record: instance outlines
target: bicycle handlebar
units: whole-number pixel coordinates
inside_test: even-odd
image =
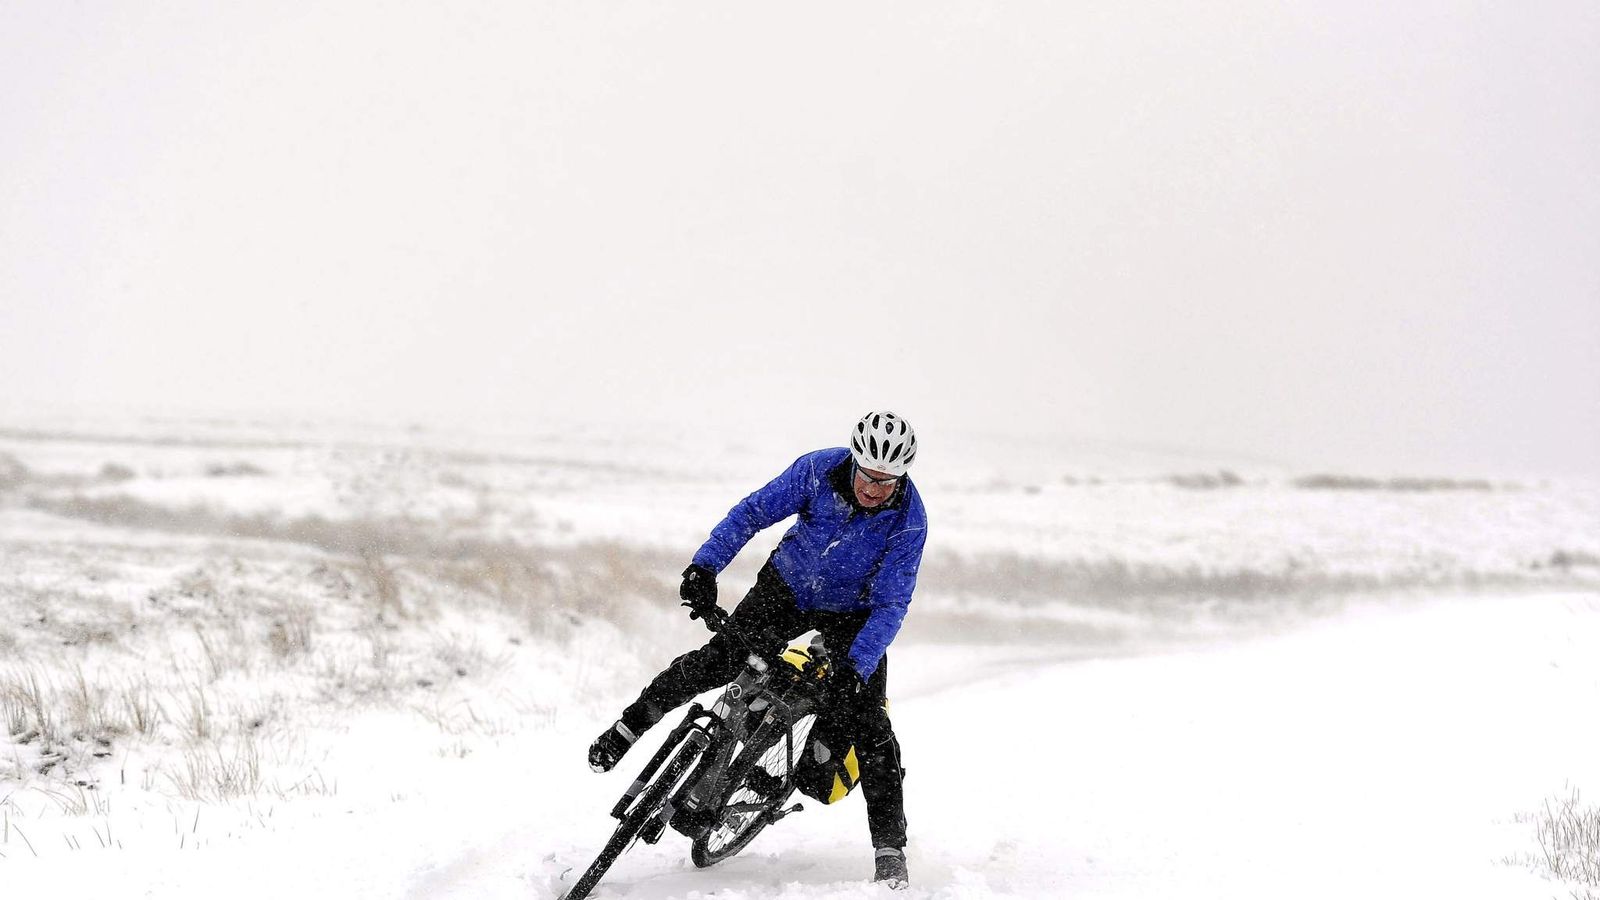
[[[752,632],[733,623],[731,613],[718,606],[710,608],[701,614],[707,628],[715,633],[725,634],[751,654],[757,656],[770,665],[774,664],[787,646],[787,640],[770,629],[763,628]]]
[[[701,614],[707,628],[712,632],[725,634],[748,650],[765,658],[773,652],[770,648],[783,645],[784,641],[769,629],[761,629],[753,633],[732,623],[732,614],[718,605],[708,609]]]

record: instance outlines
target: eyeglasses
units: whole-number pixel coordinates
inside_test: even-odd
[[[890,485],[894,484],[899,480],[899,476],[874,477],[858,466],[855,471],[857,476],[875,485]]]

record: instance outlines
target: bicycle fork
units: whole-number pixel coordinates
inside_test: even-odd
[[[697,721],[710,713],[697,703],[691,706],[685,718],[672,732],[611,810],[611,816],[620,820],[673,752],[685,745],[691,746],[697,751],[703,750],[710,743],[710,736],[705,726]]]

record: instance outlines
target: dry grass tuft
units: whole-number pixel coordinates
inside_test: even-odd
[[[380,621],[393,621],[406,618],[407,614],[402,599],[400,580],[395,570],[386,559],[383,553],[373,547],[363,547],[359,554],[359,572],[367,584],[377,608],[377,614]]]
[[[272,655],[279,660],[286,660],[308,654],[313,646],[313,633],[315,625],[315,613],[309,606],[299,603],[292,603],[285,606],[273,620],[269,628],[267,642]]]
[[[29,708],[21,694],[13,689],[12,685],[8,683],[0,686],[0,722],[4,726],[6,736],[16,739],[27,733],[31,719]]]
[[[220,742],[201,742],[184,749],[182,770],[171,779],[178,793],[188,800],[226,800],[238,797],[253,796],[262,788],[261,760],[256,741],[251,732],[245,732],[229,742],[231,749]]]
[[[1539,862],[1556,878],[1588,887],[1600,887],[1600,807],[1582,804],[1579,790],[1572,787],[1566,797],[1548,798],[1543,807],[1532,817],[1541,854]]]
[[[188,706],[185,727],[186,732],[196,741],[204,741],[210,739],[214,732],[214,718],[212,704],[206,694],[204,688],[199,685],[194,685],[187,692],[186,698]]]
[[[1526,866],[1540,875],[1558,880],[1566,884],[1571,900],[1600,900],[1600,807],[1583,804],[1578,789],[1568,786],[1566,795],[1548,797],[1538,811],[1516,815],[1516,822],[1534,825],[1538,854],[1524,853],[1508,856],[1501,861],[1508,865]]]
[[[132,731],[140,736],[149,737],[154,735],[162,722],[167,716],[167,712],[156,695],[148,679],[148,677],[124,686],[119,693],[119,699],[124,715],[124,720]]]
[[[97,681],[91,682],[80,665],[74,671],[74,678],[64,698],[66,706],[70,736],[76,740],[97,740],[108,743],[111,737],[126,734],[129,730],[118,713],[117,707],[109,702],[111,692]]]
[[[23,676],[17,677],[6,686],[6,691],[14,696],[24,709],[28,720],[20,731],[25,737],[20,741],[24,743],[37,738],[46,749],[61,743],[58,718],[55,714],[55,704],[46,696],[47,686],[41,683],[36,672],[30,671]]]

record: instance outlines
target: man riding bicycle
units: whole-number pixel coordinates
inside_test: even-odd
[[[801,456],[785,472],[735,505],[711,533],[683,574],[680,596],[695,619],[717,604],[716,577],[756,533],[791,516],[798,516],[757,576],[756,582],[731,615],[742,629],[766,629],[789,638],[815,628],[828,647],[849,649],[837,655],[827,682],[826,716],[854,739],[875,853],[875,879],[899,888],[909,884],[905,858],[906,831],[899,746],[886,711],[887,647],[899,631],[914,589],[926,535],[926,518],[921,498],[906,473],[916,454],[916,435],[908,422],[889,411],[867,413],[852,430],[850,446],[820,450]],[[745,659],[719,632],[703,646],[673,660],[589,747],[589,766],[599,773],[612,769],[642,733],[673,709],[700,693],[733,680]]]

